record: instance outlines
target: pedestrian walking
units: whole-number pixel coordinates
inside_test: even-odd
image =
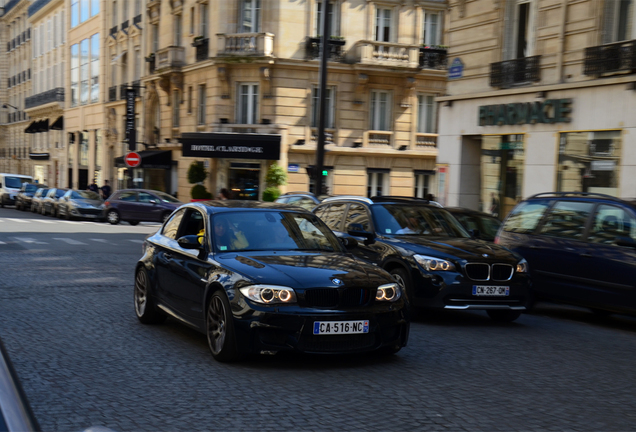
[[[224,188],[222,188],[219,193],[217,197],[218,200],[227,200],[231,199],[231,195],[228,189]]]
[[[103,199],[107,199],[111,194],[111,188],[107,179],[106,181],[105,179],[104,184],[100,189],[101,191],[101,195]]]
[[[99,188],[95,182],[93,181],[89,186],[88,184],[87,190],[97,193],[99,193]]]

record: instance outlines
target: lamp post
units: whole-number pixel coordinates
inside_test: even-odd
[[[326,110],[327,63],[329,50],[329,25],[328,12],[329,0],[322,0],[321,26],[322,30],[321,43],[321,57],[319,75],[319,105],[318,128],[317,146],[316,155],[316,166],[314,172],[314,180],[316,196],[320,196],[323,190],[322,183],[322,174],[324,163],[325,130]]]

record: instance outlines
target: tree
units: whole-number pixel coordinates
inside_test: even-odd
[[[191,190],[191,197],[194,199],[212,199],[212,194],[206,190],[205,186],[202,183],[207,177],[208,174],[205,169],[202,163],[197,161],[193,161],[188,170],[187,175],[189,183],[194,184]]]
[[[263,201],[268,201],[273,202],[280,196],[281,192],[279,186],[287,184],[287,175],[284,169],[274,162],[269,168],[266,174],[265,182],[267,186],[263,193]]]

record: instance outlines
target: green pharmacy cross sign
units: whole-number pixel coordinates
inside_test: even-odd
[[[570,118],[572,99],[549,99],[542,102],[515,103],[492,105],[480,106],[478,122],[479,126],[512,125],[546,123],[567,123],[572,122]]]

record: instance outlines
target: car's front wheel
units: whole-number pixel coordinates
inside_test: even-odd
[[[507,310],[487,310],[487,313],[491,319],[497,322],[511,322],[517,319],[521,315],[521,311]]]
[[[135,312],[140,322],[144,324],[159,324],[165,321],[167,317],[161,310],[157,308],[156,304],[150,293],[150,284],[148,274],[145,268],[141,267],[137,270],[135,278],[134,299]]]
[[[119,223],[120,221],[120,217],[119,213],[115,210],[111,210],[113,209],[107,211],[106,215],[106,219],[109,223],[114,225]]]
[[[409,275],[407,274],[406,270],[400,267],[392,269],[389,272],[396,281],[401,286],[409,300],[411,301],[413,300],[413,296],[412,292],[413,290]]]
[[[229,302],[223,291],[219,290],[213,294],[207,308],[206,331],[208,345],[213,356],[217,361],[226,362],[232,362],[239,358],[237,347],[233,320],[230,307]]]

